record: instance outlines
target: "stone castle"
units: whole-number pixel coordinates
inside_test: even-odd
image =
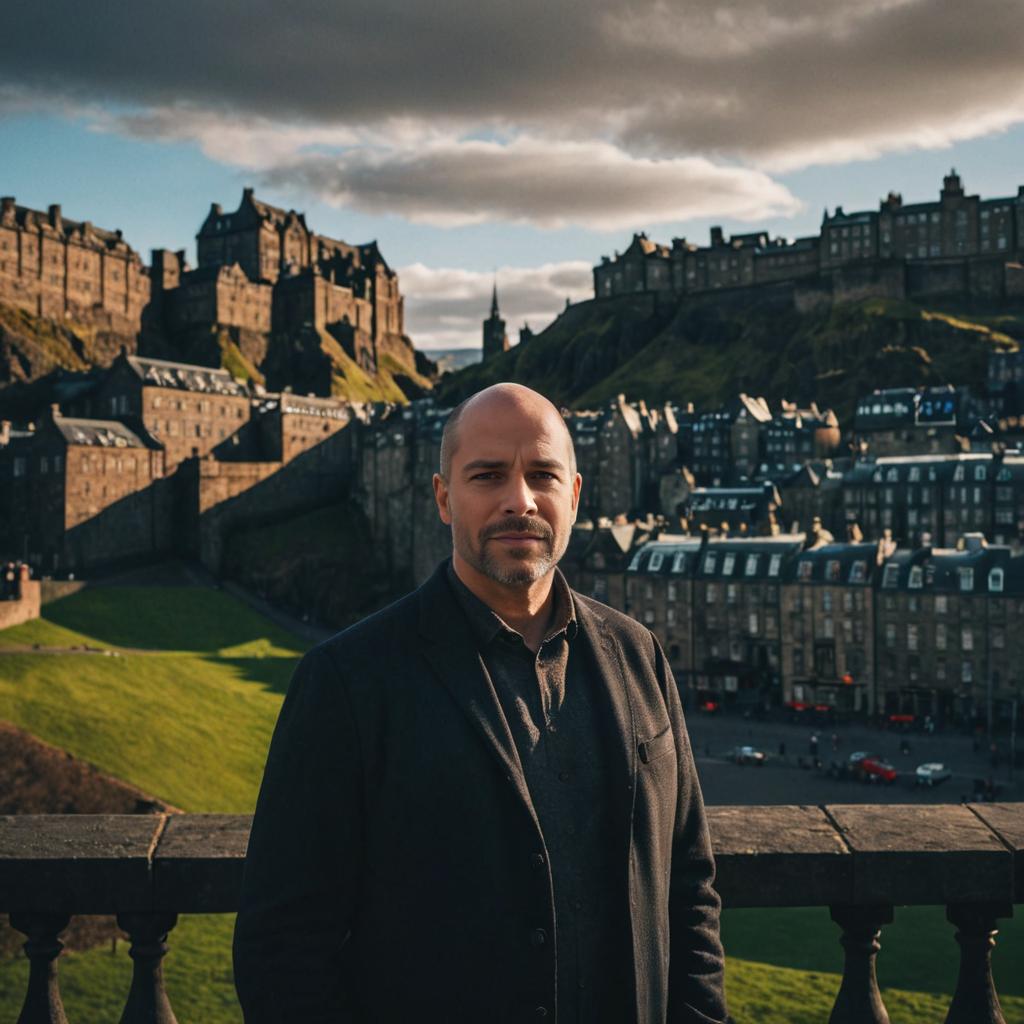
[[[413,368],[416,354],[404,332],[404,308],[397,275],[388,265],[375,242],[355,246],[311,231],[303,214],[261,202],[247,187],[236,210],[228,214],[215,202],[196,235],[198,267],[189,268],[183,251],[155,250],[148,268],[119,232],[65,219],[56,204],[45,213],[17,205],[13,197],[3,197],[0,212],[0,301],[37,315],[102,327],[129,339],[139,335],[141,351],[219,366],[218,331],[226,332],[253,366],[265,365],[275,336],[298,338],[311,335],[327,351],[340,349],[362,369],[372,374],[383,364]],[[302,390],[329,395],[331,362],[327,355],[314,356],[301,375]],[[271,359],[268,383],[274,388],[288,385],[291,366]]]
[[[875,210],[845,212],[841,206],[824,214],[819,234],[795,239],[771,238],[764,231],[725,236],[720,226],[711,228],[710,246],[700,246],[678,237],[668,245],[654,243],[644,234],[636,234],[625,252],[606,258],[593,270],[595,296],[599,299],[639,293],[671,296],[704,295],[723,290],[790,286],[798,308],[831,298],[890,297],[954,294],[998,298],[1024,295],[1024,185],[1014,197],[986,199],[967,194],[955,170],[945,177],[938,201],[906,204],[898,193],[890,193]]]

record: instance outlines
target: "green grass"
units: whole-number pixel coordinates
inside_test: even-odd
[[[35,644],[51,647],[87,646],[123,649],[121,656],[0,654],[0,719],[7,720],[188,811],[251,812],[262,773],[266,749],[287,682],[303,643],[226,594],[202,588],[90,588],[44,607],[45,618],[0,632],[0,648]],[[808,1024],[826,1021],[839,984],[842,961],[839,932],[824,909],[728,910],[723,916],[723,938],[728,952],[727,985],[731,1010],[737,1022]],[[956,976],[957,948],[942,908],[901,908],[884,932],[877,971],[893,1024],[943,1019]],[[164,963],[168,989],[180,1021],[201,1020],[206,1024],[239,1024],[229,959],[233,916],[184,917],[169,938],[171,951]],[[118,1021],[132,973],[125,942],[112,955],[108,948],[67,955],[61,961],[61,985],[70,1019],[101,1023]],[[1024,927],[1003,921],[993,963],[1008,1024],[1024,1024],[1024,978],[1013,970],[1024,959]],[[25,989],[27,961],[0,961],[0,1020],[15,1020]]]

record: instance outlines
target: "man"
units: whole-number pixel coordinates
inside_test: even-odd
[[[702,1024],[724,1021],[723,966],[711,849],[680,702],[665,656],[650,631],[628,618],[569,589],[556,566],[567,545],[581,490],[570,437],[559,412],[540,394],[504,383],[479,393],[454,411],[446,425],[434,488],[440,517],[452,529],[453,555],[419,590],[308,653],[296,671],[274,735],[252,830],[235,941],[236,984],[247,1022],[499,1022],[556,1020],[561,1024]]]

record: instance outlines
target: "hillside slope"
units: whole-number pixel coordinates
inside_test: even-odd
[[[437,367],[405,339],[402,345],[393,344],[381,353],[376,374],[359,366],[328,331],[306,328],[292,335],[267,336],[224,327],[194,330],[177,337],[172,344],[155,332],[146,330],[140,338],[106,331],[82,323],[40,317],[0,302],[0,417],[21,420],[32,418],[55,399],[54,386],[62,374],[81,373],[109,366],[122,347],[144,355],[225,368],[236,377],[279,390],[290,386],[296,393],[323,392],[328,385],[333,396],[354,401],[388,401],[401,403],[430,391]]]
[[[443,378],[437,392],[440,400],[451,403],[498,380],[515,380],[541,390],[557,402],[575,408],[593,407],[620,392],[649,402],[692,401],[699,406],[717,405],[740,389],[776,400],[784,397],[834,407],[842,420],[850,417],[857,396],[883,383],[894,386],[954,383],[983,388],[988,354],[997,348],[1017,348],[1015,338],[1024,337],[1024,306],[990,306],[869,299],[806,312],[750,298],[729,303],[689,301],[672,310],[658,310],[640,295],[619,300],[591,300],[569,308],[525,346]]]

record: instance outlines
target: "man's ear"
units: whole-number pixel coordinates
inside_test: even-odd
[[[572,523],[576,522],[579,501],[582,483],[582,477],[577,471],[573,485],[572,508]]]
[[[448,485],[442,476],[436,472],[432,478],[435,500],[440,518],[443,523],[447,525],[451,525],[451,515],[450,511]]]

